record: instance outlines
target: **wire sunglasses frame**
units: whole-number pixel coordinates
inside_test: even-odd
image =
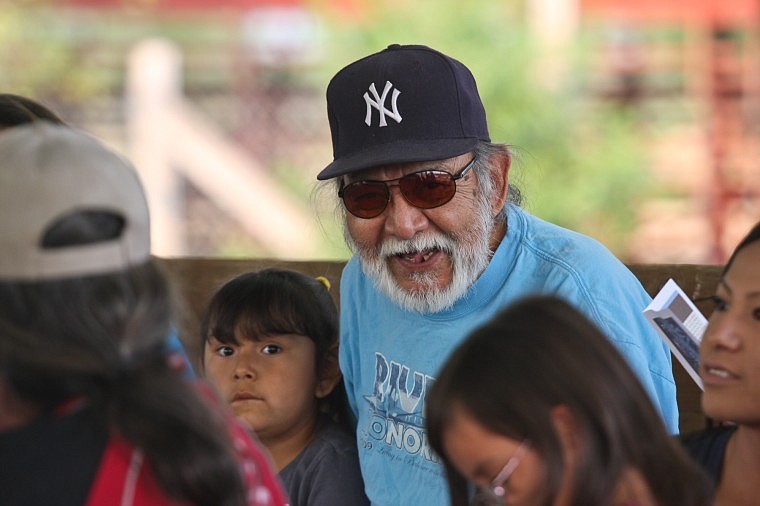
[[[478,157],[474,156],[461,170],[454,174],[438,169],[429,169],[411,173],[398,178],[384,181],[376,180],[358,180],[345,185],[342,180],[338,193],[348,211],[358,218],[369,219],[376,217],[383,213],[390,201],[391,194],[390,187],[398,186],[403,197],[410,205],[423,209],[430,209],[442,206],[450,201],[456,193],[456,182],[467,174],[472,168]]]
[[[520,445],[487,487],[478,487],[470,506],[503,506],[506,502],[506,496],[508,492],[506,488],[506,483],[520,463],[521,459],[530,446],[529,441],[523,440]]]

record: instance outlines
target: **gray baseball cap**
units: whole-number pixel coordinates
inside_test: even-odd
[[[90,136],[72,128],[43,121],[0,131],[0,281],[41,281],[104,274],[121,270],[144,263],[150,256],[150,233],[147,201],[137,172],[129,162]],[[106,241],[55,248],[42,248],[42,238],[51,226],[62,218],[75,212],[104,211],[123,217],[124,225],[119,236]]]

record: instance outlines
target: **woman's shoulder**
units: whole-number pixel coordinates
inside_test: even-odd
[[[716,482],[718,481],[722,468],[724,454],[728,441],[735,431],[736,427],[732,425],[727,425],[714,428],[698,431],[688,433],[678,436],[681,443],[695,461],[701,465]]]
[[[682,445],[691,451],[711,450],[713,451],[718,450],[722,452],[731,436],[736,429],[735,425],[724,425],[718,427],[697,431],[687,433],[677,436]]]

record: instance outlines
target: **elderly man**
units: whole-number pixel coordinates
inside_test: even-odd
[[[317,177],[321,180],[333,179],[344,206],[346,237],[356,253],[346,266],[341,281],[341,336],[340,361],[350,402],[357,421],[357,439],[368,496],[375,505],[440,505],[449,503],[441,467],[427,445],[423,417],[426,391],[451,350],[472,330],[504,306],[525,294],[558,294],[588,315],[619,348],[643,383],[671,432],[677,432],[678,414],[669,351],[640,314],[651,300],[633,274],[602,245],[587,237],[540,220],[519,208],[519,193],[509,185],[510,152],[505,145],[491,143],[484,110],[472,74],[461,62],[425,46],[394,45],[346,66],[334,76],[327,89],[328,114],[335,158]]]

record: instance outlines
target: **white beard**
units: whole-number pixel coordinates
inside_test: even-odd
[[[419,233],[409,240],[387,239],[380,244],[379,249],[363,247],[352,240],[347,232],[346,237],[349,243],[358,253],[364,273],[374,281],[378,289],[400,306],[408,310],[421,313],[436,313],[452,307],[454,303],[462,297],[485,269],[490,261],[492,253],[489,247],[489,240],[494,227],[486,204],[471,227],[455,234]],[[393,277],[388,266],[390,258],[396,255],[410,254],[428,250],[438,250],[449,255],[452,265],[453,274],[451,283],[443,289],[439,289],[435,274],[422,272],[412,274],[412,279],[418,286],[412,290],[407,290],[399,286]]]

